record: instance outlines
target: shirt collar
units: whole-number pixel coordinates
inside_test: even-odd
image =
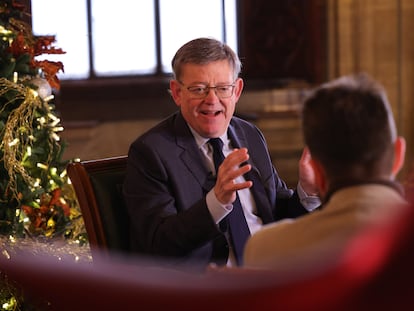
[[[397,191],[401,196],[404,196],[404,189],[401,184],[396,181],[386,180],[368,180],[364,181],[358,180],[350,180],[348,181],[343,181],[340,183],[336,183],[335,185],[331,185],[330,189],[327,193],[323,199],[322,206],[327,203],[333,194],[339,190],[347,187],[368,184],[378,184],[390,187]]]
[[[190,130],[192,133],[195,139],[198,148],[202,148],[208,141],[211,138],[207,138],[203,137],[196,132],[191,126],[189,126]],[[219,137],[223,142],[224,146],[228,146],[229,140],[227,133],[226,131],[224,134]]]

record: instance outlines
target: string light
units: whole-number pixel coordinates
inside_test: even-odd
[[[65,129],[61,126],[57,127],[53,127],[52,130],[52,131],[56,132],[60,132],[64,130]]]
[[[41,117],[37,119],[40,125],[44,125],[46,122],[46,118],[42,116],[43,117]]]
[[[58,118],[54,119],[56,120],[52,120],[54,121],[50,123],[51,128],[52,127],[56,127],[56,125],[58,125],[60,121],[60,119]]]
[[[39,168],[46,170],[48,169],[48,166],[42,163],[38,163],[35,165]]]
[[[60,137],[55,133],[53,132],[50,134],[52,138],[56,141],[60,141]]]
[[[49,95],[51,96],[48,96],[44,98],[43,97],[43,101],[47,103],[48,102],[52,100],[53,98],[54,100],[54,95]]]
[[[6,36],[9,36],[13,34],[13,32],[12,31],[5,28],[4,26],[0,25],[0,34],[4,35],[3,36],[3,39],[7,39]]]
[[[7,259],[10,259],[11,257],[9,253],[8,254],[7,250],[2,250],[2,252],[3,256]],[[3,307],[4,309],[4,304]]]
[[[18,144],[19,143],[19,139],[17,138],[14,139],[10,142],[8,144],[9,147],[12,147]]]
[[[50,112],[47,114],[50,119],[55,120],[59,120],[60,122],[60,119],[51,113]]]

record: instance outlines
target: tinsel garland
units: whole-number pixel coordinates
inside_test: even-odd
[[[42,98],[31,84],[32,80],[16,83],[0,77],[0,97],[4,100],[0,108],[0,115],[7,116],[0,128],[0,135],[1,139],[0,149],[3,156],[0,160],[7,175],[1,190],[3,199],[9,202],[8,209],[15,215],[15,221],[10,218],[2,220],[4,224],[8,220],[17,235],[21,235],[23,226],[28,235],[42,235],[49,236],[64,235],[76,238],[82,233],[85,238],[83,221],[74,191],[66,175],[65,162],[60,161],[60,154],[62,149],[57,132],[64,130],[59,124],[60,120],[53,114],[52,107],[49,103],[53,96]],[[30,150],[37,150],[37,160],[32,159]],[[42,152],[39,158],[39,148],[43,148]],[[42,137],[35,137],[41,133]],[[11,211],[15,206],[15,212]]]
[[[4,134],[0,147],[4,151],[3,162],[9,176],[9,182],[7,188],[13,193],[13,197],[20,201],[16,178],[18,173],[29,186],[34,187],[35,183],[34,179],[28,174],[20,159],[23,159],[24,151],[33,143],[31,139],[33,130],[32,125],[36,109],[41,107],[42,101],[31,88],[18,84],[12,82],[4,78],[0,78],[0,98],[12,90],[16,93],[15,97],[8,101],[0,111],[4,110],[6,106],[17,101],[22,101],[16,109],[12,110],[5,125]],[[18,140],[21,135],[24,131],[24,136],[29,138],[26,140]]]

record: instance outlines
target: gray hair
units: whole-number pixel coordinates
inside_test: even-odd
[[[173,78],[178,80],[181,76],[182,70],[182,66],[189,63],[193,64],[204,65],[216,61],[227,60],[233,69],[233,76],[235,81],[240,73],[242,65],[238,56],[228,45],[218,40],[211,38],[198,38],[188,42],[179,48],[172,60]]]

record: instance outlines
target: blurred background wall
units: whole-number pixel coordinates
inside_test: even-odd
[[[329,0],[283,1],[245,0],[239,2],[240,28],[240,44],[239,53],[244,64],[243,75],[246,86],[237,108],[237,114],[257,124],[266,137],[273,160],[281,174],[292,187],[297,181],[297,162],[303,147],[300,124],[300,112],[303,99],[313,86],[342,75],[364,71],[378,80],[386,87],[400,133],[407,138],[407,160],[401,178],[412,165],[414,153],[414,124],[411,120],[414,114],[414,40],[413,36],[414,22],[414,0]],[[60,112],[65,129],[61,136],[69,143],[64,155],[66,159],[79,158],[83,160],[126,154],[130,143],[139,135],[177,109],[168,94],[168,76],[156,81],[149,80],[143,83],[142,79],[92,81],[86,85],[75,81],[62,82],[62,88],[57,97],[57,108]]]

